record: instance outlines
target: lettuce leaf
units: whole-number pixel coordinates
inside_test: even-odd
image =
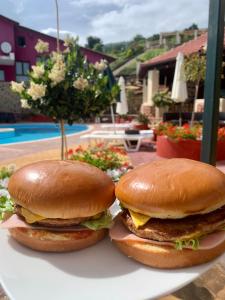
[[[4,195],[3,195],[1,196],[0,197],[0,221],[3,220],[4,216],[6,213],[10,213],[13,212],[14,208],[14,206],[13,202],[11,198]]]
[[[190,247],[194,250],[197,250],[199,247],[199,239],[195,238],[196,239],[184,240],[179,240],[175,241],[175,247],[177,250],[181,250],[186,247]]]
[[[80,224],[92,230],[99,230],[105,228],[110,228],[112,224],[112,217],[110,213],[109,212],[105,212],[100,218],[96,219],[91,219],[83,222]]]

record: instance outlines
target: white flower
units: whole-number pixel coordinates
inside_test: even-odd
[[[58,62],[63,62],[64,60],[64,58],[62,54],[58,52],[54,51],[52,53],[52,61],[55,62],[60,63]]]
[[[7,189],[9,180],[9,178],[3,178],[5,179],[1,179],[0,182],[0,186],[6,189]],[[1,188],[0,191],[2,191]]]
[[[103,59],[101,59],[100,62],[96,62],[94,65],[94,68],[99,71],[104,71],[107,67],[107,61]]]
[[[9,192],[5,189],[0,189],[0,197],[5,197],[9,198],[10,197]]]
[[[68,47],[62,52],[65,53],[69,53],[70,52],[70,48]]]
[[[108,176],[112,178],[112,180],[117,181],[118,181],[122,174],[121,170],[119,169],[108,169],[106,172]]]
[[[21,104],[21,107],[25,109],[30,109],[31,108],[29,104],[27,103],[27,99],[22,99],[20,100]]]
[[[38,79],[44,75],[45,70],[43,65],[39,65],[41,66],[32,66],[32,70],[33,70],[32,74],[34,78]]]
[[[47,42],[42,41],[44,40],[38,39],[38,41],[36,45],[35,46],[35,50],[39,53],[44,53],[49,51],[49,43]]]
[[[67,35],[64,40],[64,46],[67,47],[68,47],[75,44],[77,41],[77,37],[76,39],[73,37],[69,35]]]
[[[14,92],[21,93],[23,92],[25,88],[24,87],[24,82],[19,83],[12,81],[11,82],[11,88]]]
[[[66,66],[63,60],[62,61],[60,56],[59,56],[51,71],[48,76],[51,81],[52,81],[52,85],[53,87],[64,80],[65,79],[66,71]]]
[[[84,91],[82,90],[84,90],[88,87],[89,83],[88,85],[88,80],[83,78],[84,77],[81,77],[79,78],[75,81],[74,81],[73,85],[76,89]]]
[[[36,84],[33,82],[31,82],[30,87],[27,91],[27,92],[31,97],[34,101],[35,100],[39,99],[45,96],[46,90],[46,85],[40,84]]]

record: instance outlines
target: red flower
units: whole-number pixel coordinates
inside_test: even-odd
[[[84,150],[80,144],[75,150],[75,152],[83,152]]]
[[[183,126],[183,128],[188,129],[190,128],[190,125],[187,123],[186,122]]]
[[[69,149],[67,153],[69,155],[73,155],[73,149]]]
[[[125,162],[123,165],[123,167],[128,167],[130,165],[129,162]]]
[[[101,148],[104,146],[104,143],[98,143],[97,142],[96,147]]]

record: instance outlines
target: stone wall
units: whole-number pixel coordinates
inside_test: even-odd
[[[134,93],[136,92],[131,90],[127,92],[128,111],[129,114],[138,114],[140,113],[140,109],[142,104],[142,93]]]
[[[0,112],[6,112],[17,113],[21,113],[22,109],[21,110],[20,100],[19,96],[18,96],[10,90],[10,83],[8,82],[0,82]]]

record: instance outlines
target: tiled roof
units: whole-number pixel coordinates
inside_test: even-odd
[[[140,65],[139,78],[143,78],[148,70],[152,68],[156,67],[161,64],[168,62],[175,61],[178,53],[181,52],[185,55],[187,55],[198,52],[202,47],[204,47],[207,41],[207,33],[204,33],[204,34],[200,36],[196,39],[189,41],[172,49],[167,52],[152,59]]]

